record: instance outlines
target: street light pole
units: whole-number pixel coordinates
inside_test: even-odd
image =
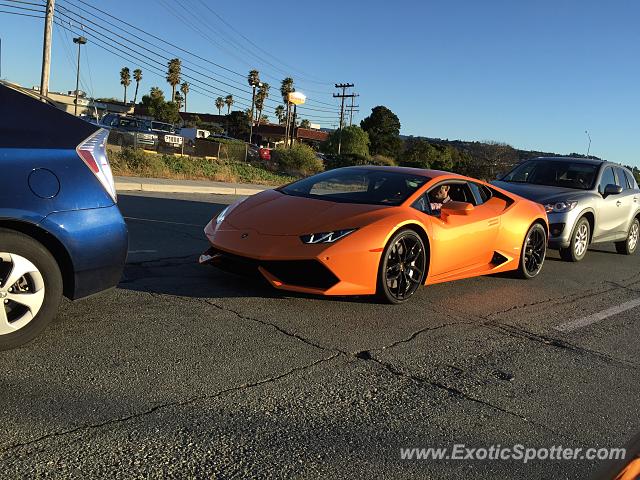
[[[254,111],[255,103],[256,91],[256,87],[262,87],[262,83],[260,82],[257,84],[253,84],[252,87],[253,87],[252,100],[251,114],[250,123],[250,129],[249,142],[251,145],[252,141],[252,138],[254,122]]]
[[[585,130],[585,134],[587,135],[588,139],[588,144],[587,157],[591,156],[590,155],[591,138],[589,133],[588,130]]]
[[[87,39],[82,36],[73,38],[73,42],[78,45],[77,64],[77,70],[76,83],[75,96],[74,115],[77,116],[78,114],[78,103],[79,93],[78,95],[79,87],[80,69],[80,65],[81,45],[87,44]]]

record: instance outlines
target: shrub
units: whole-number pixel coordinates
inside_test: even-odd
[[[323,163],[316,155],[312,148],[303,144],[296,144],[289,148],[280,147],[272,151],[272,157],[279,166],[280,169],[288,174],[299,174],[304,176],[314,174],[323,170]]]
[[[391,157],[386,156],[382,155],[375,155],[369,160],[369,164],[371,165],[390,166],[396,166],[397,164],[395,160]]]
[[[331,169],[351,166],[372,165],[394,166],[396,164],[395,159],[381,155],[377,155],[372,157],[354,154],[343,154],[341,155],[335,155],[327,156],[326,163],[326,168]]]

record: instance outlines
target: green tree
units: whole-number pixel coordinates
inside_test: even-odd
[[[270,85],[267,83],[262,83],[257,93],[256,98],[256,110],[258,114],[258,125],[263,118],[262,114],[264,107],[265,102],[269,95]]]
[[[178,105],[174,102],[167,102],[162,91],[157,87],[152,87],[149,94],[142,97],[141,101],[142,105],[146,107],[148,114],[157,120],[168,123],[177,124],[181,118],[179,114],[179,110]]]
[[[234,102],[233,96],[230,94],[225,97],[224,101],[227,107],[227,114],[230,114],[232,106],[233,106]]]
[[[359,126],[354,125],[343,128],[341,135],[338,129],[330,134],[328,139],[322,146],[322,150],[328,154],[338,154],[338,144],[341,136],[341,154],[346,155],[355,155],[361,157],[368,158],[370,154],[369,149],[370,142],[369,135]]]
[[[182,94],[184,98],[184,110],[186,113],[187,109],[187,97],[190,90],[190,85],[186,81],[181,84],[180,91]]]
[[[137,97],[140,83],[143,77],[143,73],[141,69],[138,68],[133,71],[133,77],[136,83],[136,85],[133,104],[134,103],[135,104],[137,100]]]
[[[237,111],[230,112],[227,116],[227,131],[229,136],[240,139],[245,139],[249,132],[249,119],[246,111],[235,110]]]
[[[175,101],[176,87],[180,84],[181,76],[181,61],[177,58],[173,58],[168,63],[168,69],[166,78],[167,82],[171,85],[172,89],[171,102]]]
[[[454,155],[455,149],[449,146],[433,145],[423,139],[412,139],[407,142],[406,148],[400,157],[400,165],[418,168],[432,169],[450,171],[454,169]]]
[[[311,128],[311,124],[309,120],[307,119],[303,119],[300,123],[300,128],[304,128],[308,129]]]
[[[131,78],[130,71],[128,67],[123,67],[120,72],[120,83],[124,88],[124,99],[123,101],[126,105],[127,101],[127,88],[131,83]]]
[[[221,115],[221,111],[224,106],[225,106],[225,102],[224,98],[220,96],[221,97],[217,97],[215,101],[215,105],[218,110],[218,114]]]
[[[283,105],[279,105],[274,109],[274,113],[277,118],[280,125],[282,125],[285,119],[285,109]]]
[[[402,141],[399,136],[401,124],[397,116],[385,106],[377,106],[373,108],[370,116],[361,121],[360,127],[369,134],[370,144],[370,153],[373,155],[381,155],[398,158],[402,148]]]
[[[185,100],[185,99],[181,93],[180,91],[177,91],[175,95],[175,99],[174,101],[178,107],[178,110],[181,110],[183,107]]]

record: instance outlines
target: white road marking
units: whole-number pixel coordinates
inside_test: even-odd
[[[604,320],[612,316],[619,314],[640,306],[640,298],[637,298],[624,303],[585,317],[567,322],[556,327],[556,329],[565,332],[570,332]]]
[[[161,223],[186,226],[202,228],[204,229],[204,225],[186,223],[167,221],[161,220],[149,219],[133,217],[129,217],[125,216],[124,218],[127,220],[142,221],[146,222]]]

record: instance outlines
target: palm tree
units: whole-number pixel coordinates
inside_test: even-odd
[[[131,84],[131,80],[130,71],[128,67],[123,67],[120,72],[120,83],[124,88],[124,99],[123,101],[126,105],[127,101],[127,87]]]
[[[170,84],[172,88],[172,92],[171,101],[173,102],[175,101],[176,87],[180,84],[181,70],[181,62],[178,58],[174,58],[168,62],[168,68],[166,80]]]
[[[291,111],[288,94],[295,91],[293,78],[288,77],[282,80],[280,90],[283,100],[286,106],[285,137],[285,145],[288,145],[288,137],[290,121]]]
[[[279,105],[275,108],[274,112],[276,116],[278,119],[279,124],[282,124],[285,118],[285,110],[284,106],[280,105]]]
[[[137,96],[140,82],[141,82],[143,76],[142,71],[142,70],[138,68],[133,71],[133,77],[136,82],[136,86],[133,103],[135,104],[137,100]]]
[[[218,110],[219,114],[220,116],[221,114],[221,110],[225,105],[225,99],[224,101],[223,97],[217,97],[215,101],[215,105]]]
[[[309,120],[307,119],[303,119],[300,123],[300,128],[304,128],[307,129],[311,128],[311,125]]]
[[[288,103],[288,94],[295,91],[293,78],[289,77],[288,77],[283,80],[282,79],[280,90],[283,100],[286,106]]]
[[[254,69],[249,72],[247,79],[249,86],[252,87],[252,102],[251,109],[248,116],[250,121],[253,122],[254,118],[254,113],[256,97],[256,89],[260,84],[259,72]]]
[[[226,104],[227,108],[228,109],[227,114],[229,114],[232,106],[233,106],[234,102],[233,96],[230,94],[225,97],[224,102]]]
[[[183,82],[180,88],[180,92],[183,94],[184,98],[184,109],[185,113],[187,110],[187,96],[190,90],[190,85],[186,82],[187,81]]]
[[[270,85],[267,83],[262,83],[257,93],[256,98],[256,110],[258,114],[258,119],[257,123],[260,124],[262,115],[262,112],[264,108],[264,103],[268,97],[269,93]]]

